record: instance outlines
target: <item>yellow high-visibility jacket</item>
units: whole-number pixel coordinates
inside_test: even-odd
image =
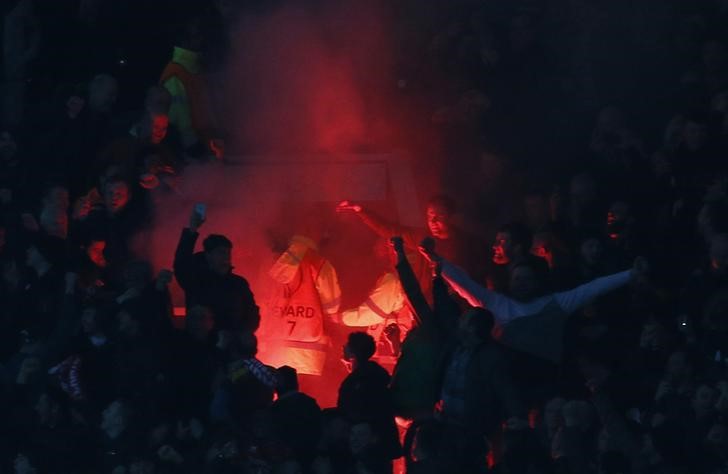
[[[259,357],[263,362],[276,367],[287,365],[294,367],[300,374],[317,375],[322,374],[330,341],[324,330],[324,318],[329,318],[338,313],[341,296],[341,292],[336,271],[329,261],[319,255],[315,243],[304,236],[295,236],[287,249],[278,259],[268,273],[272,285],[277,285],[265,306],[260,335],[261,340]]]

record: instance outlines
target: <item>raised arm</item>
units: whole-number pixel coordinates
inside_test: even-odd
[[[389,222],[377,215],[369,211],[365,210],[362,206],[346,201],[342,201],[335,210],[339,213],[353,213],[366,225],[381,237],[389,239],[395,236],[400,236],[403,240],[405,245],[416,250],[418,243],[418,237],[415,230]]]
[[[404,292],[412,309],[418,325],[422,325],[424,321],[433,321],[433,313],[422,291],[418,280],[406,256],[402,237],[394,237],[390,240],[392,244],[397,257],[396,269]]]
[[[626,271],[604,277],[598,278],[571,290],[554,294],[555,298],[560,307],[569,314],[574,312],[587,304],[594,299],[602,295],[619,288],[629,283],[632,277],[632,270]]]
[[[260,313],[260,309],[255,300],[254,295],[247,280],[242,279],[245,281],[242,291],[242,311],[241,330],[253,333],[259,328],[261,318]]]
[[[204,221],[204,217],[199,214],[197,210],[193,210],[190,220],[189,227],[183,229],[175,254],[174,262],[173,266],[176,279],[182,288],[186,291],[193,286],[197,276],[194,266],[194,248],[199,235],[198,230]]]

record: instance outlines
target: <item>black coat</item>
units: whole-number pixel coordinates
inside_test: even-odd
[[[310,465],[316,454],[316,446],[322,434],[322,412],[316,401],[309,396],[300,392],[295,392],[281,397],[272,404],[271,411],[276,435],[286,448],[291,450],[299,460],[303,460],[306,466]]]
[[[347,419],[353,423],[366,422],[370,423],[382,442],[383,449],[394,459],[400,455],[400,449],[396,425],[394,421],[394,410],[389,387],[390,377],[386,370],[373,361],[367,361],[347,376],[340,386],[337,407]]]
[[[243,278],[232,273],[221,275],[214,273],[209,267],[202,252],[194,254],[194,247],[199,234],[184,228],[175,254],[174,269],[176,278],[185,293],[186,299],[186,305],[188,309],[197,305],[205,306],[212,310],[215,320],[215,329],[220,330],[240,330],[253,332],[258,328],[260,321],[259,309],[255,302],[253,294],[247,281]]]
[[[478,345],[474,350],[466,369],[465,406],[465,416],[468,422],[468,428],[476,432],[491,434],[498,429],[502,421],[515,416],[525,418],[526,413],[520,397],[511,379],[506,358],[502,348],[492,340]],[[441,376],[443,381],[458,344],[452,344],[451,349],[446,352],[441,369]]]

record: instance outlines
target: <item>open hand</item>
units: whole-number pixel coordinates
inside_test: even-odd
[[[359,213],[362,211],[362,207],[351,202],[347,200],[344,200],[339,203],[336,208],[336,213]]]

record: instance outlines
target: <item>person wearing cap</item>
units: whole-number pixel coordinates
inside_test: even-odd
[[[232,272],[231,256],[232,242],[224,236],[215,234],[208,236],[203,243],[203,252],[194,253],[194,248],[199,236],[198,230],[205,218],[193,209],[188,228],[183,229],[175,254],[174,265],[175,277],[185,293],[187,309],[200,305],[209,308],[213,314],[215,330],[238,330],[252,333],[256,331],[260,322],[259,310],[248,282],[242,277]]]

